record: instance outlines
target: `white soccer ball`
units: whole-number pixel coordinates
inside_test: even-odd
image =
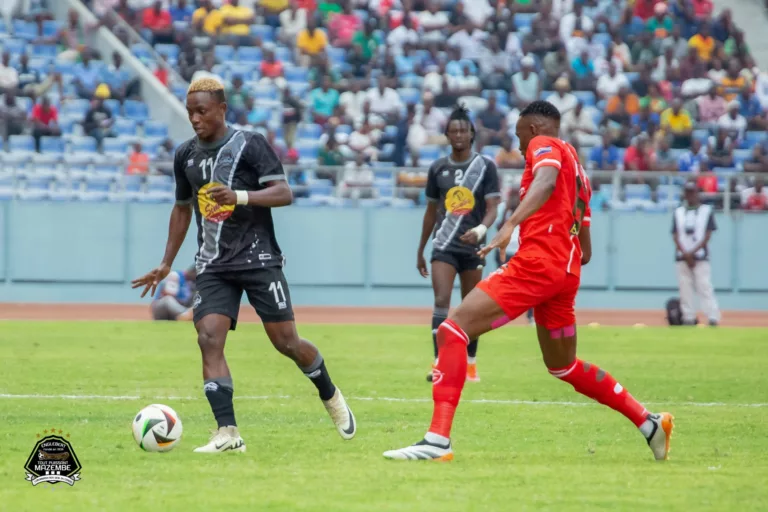
[[[142,409],[133,420],[132,427],[134,438],[139,447],[148,452],[166,452],[171,450],[180,440],[182,436],[182,423],[179,417],[173,409],[165,405],[159,404],[152,404]]]

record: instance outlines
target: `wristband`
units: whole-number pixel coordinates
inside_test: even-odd
[[[248,203],[248,192],[244,190],[238,190],[236,191],[235,191],[237,198],[237,204],[240,205],[247,205]]]
[[[480,240],[484,237],[487,232],[487,227],[483,224],[481,224],[472,229],[472,231],[476,233],[478,237],[478,240]]]

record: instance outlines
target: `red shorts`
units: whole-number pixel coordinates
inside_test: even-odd
[[[549,261],[541,259],[522,259],[512,258],[508,263],[480,282],[477,286],[491,297],[512,321],[533,307],[536,323],[550,330],[575,325],[575,300],[580,283],[580,277],[568,273],[563,269],[553,267]]]

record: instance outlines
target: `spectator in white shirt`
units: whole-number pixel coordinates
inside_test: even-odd
[[[578,27],[578,31],[582,33],[594,30],[594,24],[592,20],[583,14],[583,8],[581,3],[575,3],[572,11],[562,16],[560,27],[560,39],[567,45],[569,40],[573,37],[579,34],[574,34]]]
[[[533,56],[527,55],[521,59],[522,70],[512,76],[512,88],[518,103],[527,104],[538,99],[541,91],[541,86],[539,76],[533,72],[534,64]]]
[[[296,2],[291,2],[290,7],[279,14],[280,25],[279,34],[280,40],[287,44],[292,45],[296,40],[299,33],[307,27],[307,13],[305,9],[297,8]]]
[[[479,60],[479,66],[483,80],[483,84],[486,89],[507,89],[509,85],[509,81],[511,77],[512,65],[512,60],[511,56],[500,48],[498,36],[492,34],[488,40],[488,46],[484,49],[482,57]]]
[[[410,16],[403,16],[400,26],[391,31],[387,37],[387,43],[393,54],[398,55],[403,54],[403,49],[407,46],[419,44],[419,37],[417,32],[412,27],[412,22]]]
[[[399,113],[403,105],[398,93],[393,89],[386,86],[386,78],[381,75],[378,79],[378,86],[374,88],[369,89],[366,94],[366,99],[370,104],[370,108],[372,113],[378,114],[387,118],[395,118]]]
[[[493,15],[494,11],[488,0],[462,0],[464,8],[464,13],[472,24],[476,26],[484,26],[487,20]]]
[[[423,94],[421,106],[417,107],[417,112],[413,123],[422,126],[426,133],[426,145],[443,145],[448,143],[447,139],[445,135],[445,130],[448,117],[442,110],[434,107],[434,96],[429,91]]]
[[[374,197],[374,191],[372,187],[374,180],[374,174],[369,165],[366,165],[364,154],[358,154],[354,162],[350,161],[345,164],[345,167],[341,189],[341,193],[342,197],[355,199],[370,198]]]
[[[422,91],[425,92],[429,91],[434,95],[438,95],[442,93],[442,87],[443,79],[446,73],[446,63],[441,61],[435,70],[435,68],[426,75],[422,83]]]
[[[559,20],[565,15],[572,12],[574,8],[574,0],[552,0],[551,7],[552,16]]]
[[[578,100],[574,94],[570,92],[570,84],[567,77],[559,77],[554,84],[554,88],[556,92],[550,95],[546,100],[547,101],[555,106],[560,112],[563,115],[576,107]]]
[[[728,137],[737,142],[743,140],[745,132],[747,128],[747,119],[739,113],[740,109],[740,104],[738,100],[733,100],[728,103],[728,111],[720,117],[717,122],[718,127],[724,129]]]
[[[575,139],[582,146],[596,146],[600,144],[602,139],[599,133],[598,128],[594,121],[596,110],[594,107],[585,107],[579,100],[574,108],[563,115],[561,123],[561,136],[565,139]]]
[[[427,10],[423,11],[418,14],[419,24],[423,31],[423,39],[428,42],[443,40],[442,30],[450,24],[448,15],[445,11],[440,11],[440,4],[435,0],[430,0],[427,5]]]
[[[591,60],[604,59],[606,56],[606,48],[602,43],[594,41],[594,31],[591,29],[584,29],[581,36],[573,36],[567,43],[567,48],[569,56],[572,60],[578,57],[583,52],[587,52]]]
[[[11,91],[15,91],[19,83],[19,78],[17,70],[10,66],[10,54],[6,50],[2,55],[2,60],[0,63],[0,93],[10,90]]]
[[[623,72],[619,73],[616,66],[612,61],[608,65],[608,72],[599,77],[596,85],[596,89],[598,94],[601,99],[606,99],[611,97],[617,95],[619,90],[623,87],[630,88],[630,82],[626,75]]]
[[[448,76],[448,83],[451,91],[459,95],[478,95],[482,89],[482,85],[478,76],[471,73],[469,65],[463,65],[463,74],[460,76]]]
[[[361,90],[361,85],[359,81],[353,81],[350,85],[350,89],[339,96],[339,104],[344,110],[346,119],[354,121],[359,119],[363,111],[363,107],[366,101],[367,93]]]
[[[461,59],[477,60],[481,57],[485,49],[485,41],[488,37],[488,33],[479,29],[470,27],[469,29],[462,29],[453,34],[447,41],[447,44],[452,47],[457,47],[460,51]]]

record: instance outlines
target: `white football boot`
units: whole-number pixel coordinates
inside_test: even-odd
[[[200,453],[212,453],[235,452],[246,452],[246,446],[244,441],[240,435],[236,426],[221,427],[217,430],[212,432],[212,435],[207,445],[196,448],[193,452]]]
[[[424,439],[413,445],[401,449],[384,452],[383,456],[388,459],[395,460],[420,460],[443,461],[448,461],[453,460],[453,452],[450,442],[446,445],[442,445],[435,443],[430,443]]]
[[[657,414],[649,414],[647,420],[651,425],[650,434],[646,436],[646,440],[656,460],[667,460],[670,449],[670,442],[674,425],[674,418],[669,412],[664,412]]]
[[[339,434],[344,440],[350,440],[355,436],[357,426],[354,415],[348,406],[343,396],[337,387],[333,397],[326,401],[322,401],[328,413],[336,427]]]

